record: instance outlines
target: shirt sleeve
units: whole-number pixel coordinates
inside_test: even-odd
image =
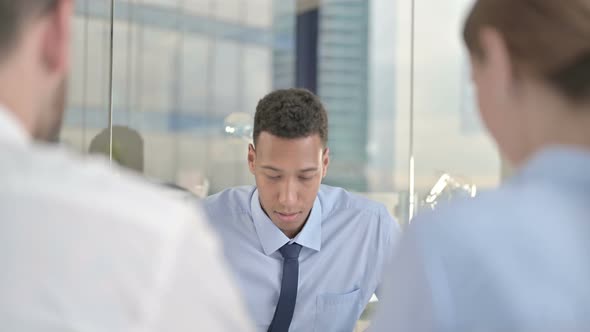
[[[377,287],[375,291],[375,294],[379,299],[382,294],[383,275],[385,270],[387,271],[397,247],[401,233],[401,229],[397,221],[390,214],[384,206],[379,215],[381,224],[385,226],[383,233],[384,241],[383,249],[381,253],[382,257],[380,261],[381,268],[377,276]]]
[[[204,218],[196,213],[197,217],[190,220],[175,249],[171,251],[169,264],[168,276],[163,278],[162,288],[154,307],[155,315],[150,331],[166,332],[171,331],[179,332],[188,331],[252,331],[251,323],[233,280],[226,266],[215,235],[210,231]]]
[[[448,286],[440,260],[436,254],[431,252],[424,252],[429,238],[420,232],[422,227],[412,227],[419,221],[415,221],[408,228],[402,237],[386,274],[384,293],[374,323],[370,331],[413,331],[417,332],[428,331],[451,331],[447,328],[450,321],[451,303],[448,296]]]

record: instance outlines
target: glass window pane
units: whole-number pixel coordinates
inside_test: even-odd
[[[489,188],[497,185],[500,179],[500,159],[495,146],[479,121],[470,79],[468,59],[459,37],[465,13],[473,0],[463,0],[443,4],[436,1],[416,2],[415,50],[414,121],[414,138],[415,178],[418,207],[422,205],[424,199],[438,180],[445,174],[450,175],[452,179],[462,184],[473,184],[480,188]],[[448,183],[448,189],[441,198],[467,194],[461,190],[450,191],[452,184]]]
[[[76,3],[76,13],[73,20],[73,30],[71,51],[72,65],[68,89],[68,100],[60,139],[62,143],[84,153],[88,151],[92,137],[108,125],[108,87],[109,71],[110,27],[106,21],[96,17],[97,9],[108,6],[106,0],[92,2],[88,1],[80,1]]]

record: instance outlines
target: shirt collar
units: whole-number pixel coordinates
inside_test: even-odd
[[[563,184],[575,186],[582,185],[586,187],[590,184],[590,174],[588,171],[590,168],[590,150],[572,146],[553,146],[544,149],[536,154],[515,176],[515,181],[526,180],[532,178],[550,182],[557,184]]]
[[[255,190],[251,200],[251,206],[252,216],[255,228],[264,251],[267,256],[272,254],[286,244],[295,242],[310,249],[317,251],[321,250],[321,233],[322,211],[320,200],[316,197],[309,217],[300,233],[292,240],[287,237],[271,220],[265,213],[260,204],[258,190]]]
[[[0,140],[4,141],[8,141],[12,143],[16,143],[21,145],[25,145],[29,143],[30,138],[26,131],[23,127],[18,121],[15,116],[10,113],[5,107],[0,104]]]

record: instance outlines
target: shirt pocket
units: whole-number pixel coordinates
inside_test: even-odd
[[[316,307],[314,331],[319,332],[352,332],[360,314],[360,305],[361,289],[356,289],[351,292],[343,294],[322,294],[317,296],[316,301]]]

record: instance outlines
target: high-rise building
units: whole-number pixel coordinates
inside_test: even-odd
[[[330,170],[325,182],[357,191],[366,191],[368,186],[367,175],[368,154],[367,150],[368,138],[368,46],[369,34],[368,30],[369,0],[332,0],[314,1],[300,0],[275,3],[274,31],[280,35],[294,35],[285,33],[295,25],[294,52],[274,52],[274,77],[273,86],[277,88],[288,87],[290,82],[294,82],[295,86],[307,88],[319,95],[328,111],[329,117],[329,144],[332,156]],[[295,22],[288,21],[283,14],[292,12],[294,9],[297,13]]]
[[[295,51],[295,30],[297,17],[296,2],[293,0],[284,0],[273,2],[273,16],[272,25],[273,39],[275,47],[273,50],[273,88],[276,89],[292,88],[295,84],[296,56]]]
[[[318,93],[329,111],[330,123],[330,145],[332,156],[332,165],[326,182],[358,191],[367,191],[368,137],[368,38],[368,14],[369,0],[326,0],[322,2],[319,15],[318,58]]]

